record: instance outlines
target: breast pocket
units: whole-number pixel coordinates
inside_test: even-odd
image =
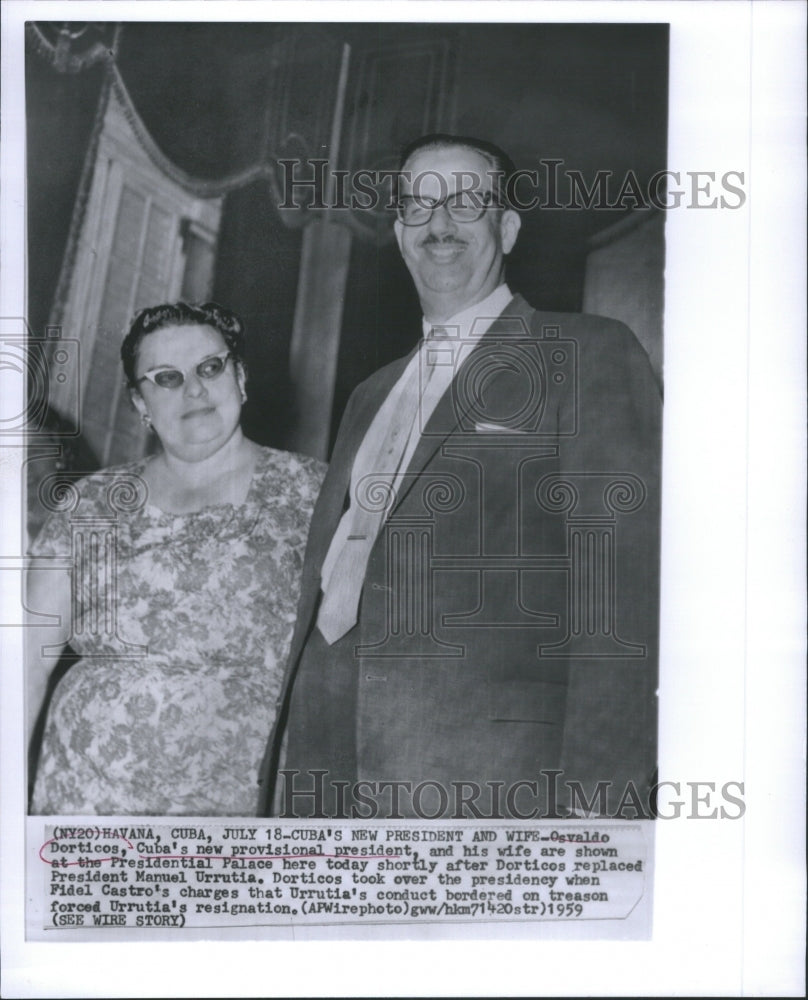
[[[489,722],[518,723],[558,726],[563,725],[566,702],[566,685],[562,683],[549,683],[541,681],[529,682],[515,681],[509,682],[492,683],[488,685],[488,699],[487,714]]]

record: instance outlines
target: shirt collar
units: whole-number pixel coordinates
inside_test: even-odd
[[[503,282],[488,296],[483,300],[457,313],[442,323],[438,324],[429,323],[426,319],[422,318],[423,337],[427,338],[435,325],[450,328],[456,328],[459,339],[466,341],[470,339],[476,340],[483,336],[493,322],[502,312],[513,296],[507,284]]]

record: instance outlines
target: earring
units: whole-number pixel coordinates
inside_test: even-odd
[[[147,413],[143,413],[141,416],[141,421],[147,428],[151,427],[152,421],[151,416]]]

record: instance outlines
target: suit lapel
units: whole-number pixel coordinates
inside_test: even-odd
[[[404,479],[398,491],[393,511],[400,505],[411,489],[418,474],[422,472],[438,450],[453,433],[464,423],[464,419],[473,408],[473,400],[463,400],[462,394],[456,391],[458,378],[456,374],[450,385],[439,401],[420,437]],[[516,295],[476,344],[464,362],[464,368],[502,336],[514,336],[514,325],[523,326],[523,336],[529,336],[530,328],[529,317],[535,312],[521,295]],[[498,376],[495,372],[486,382],[486,392],[494,392]]]

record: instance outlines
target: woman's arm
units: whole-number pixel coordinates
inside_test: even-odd
[[[35,724],[44,700],[50,675],[69,638],[71,630],[71,574],[68,568],[55,569],[49,559],[40,559],[33,562],[27,574],[25,607],[26,611],[25,658],[26,686],[26,738],[29,747]],[[43,615],[52,616],[44,623]]]

